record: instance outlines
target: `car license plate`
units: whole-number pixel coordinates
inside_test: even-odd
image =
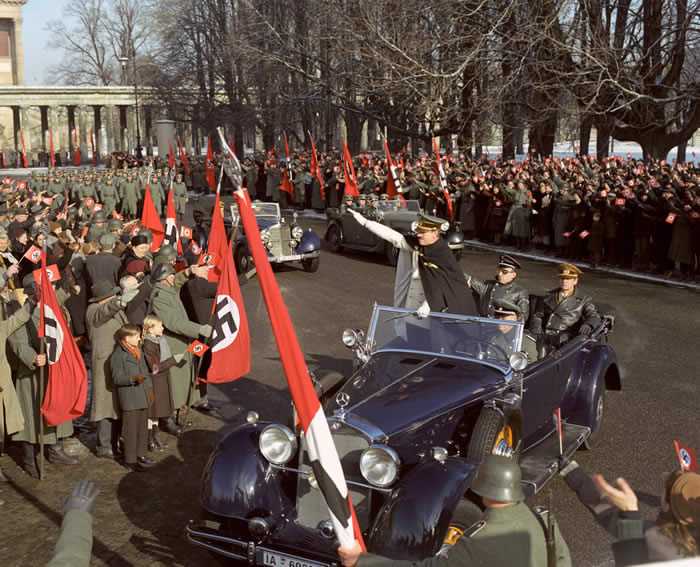
[[[258,563],[259,563],[267,567],[327,567],[327,564],[317,562],[294,556],[276,552],[269,551],[265,549],[258,548]]]

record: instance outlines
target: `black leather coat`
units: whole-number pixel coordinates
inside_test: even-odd
[[[579,290],[569,297],[558,303],[559,290],[555,289],[549,292],[535,309],[532,316],[530,324],[531,331],[535,334],[560,335],[565,339],[570,338],[577,333],[581,327],[585,325],[594,328],[600,324],[601,319],[591,297],[581,294]]]
[[[467,281],[468,285],[479,295],[479,312],[482,317],[493,317],[494,313],[494,300],[505,300],[510,303],[517,305],[521,310],[523,322],[528,320],[530,307],[528,291],[514,282],[503,285],[494,280],[489,280],[484,282],[470,276],[468,276]]]

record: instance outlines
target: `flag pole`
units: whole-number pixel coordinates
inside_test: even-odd
[[[39,480],[43,480],[44,476],[44,424],[41,409],[43,402],[45,390],[46,370],[46,363],[39,367],[39,382],[38,395],[39,399],[37,404],[38,422],[39,457],[38,458]],[[46,344],[45,331],[43,328],[39,340],[39,356],[45,356],[46,352]],[[43,255],[42,264],[45,265],[45,261],[47,249],[47,241],[45,237],[42,247],[42,253]],[[41,297],[38,308],[42,310],[41,301],[46,299]],[[42,268],[42,277],[44,276],[44,272]]]

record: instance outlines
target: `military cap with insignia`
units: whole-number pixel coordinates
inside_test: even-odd
[[[445,233],[449,228],[449,222],[438,217],[424,213],[420,213],[417,221],[416,230],[438,230]]]
[[[517,270],[521,269],[520,263],[510,255],[500,255],[498,265],[500,267],[509,268],[513,270]]]
[[[494,298],[492,303],[493,307],[493,313],[496,315],[514,315],[519,318],[522,316],[522,311],[518,305],[504,298]]]
[[[572,264],[568,263],[564,263],[559,265],[559,278],[576,278],[580,277],[583,273],[578,267]]]

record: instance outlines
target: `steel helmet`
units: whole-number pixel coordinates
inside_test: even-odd
[[[479,466],[470,489],[477,495],[499,502],[519,502],[526,499],[521,486],[521,470],[518,464],[514,459],[500,455],[491,454],[486,456]]]

